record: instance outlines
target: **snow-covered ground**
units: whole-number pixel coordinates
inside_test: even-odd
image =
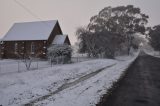
[[[97,59],[78,63],[54,66],[54,67],[47,68],[43,68],[38,70],[32,71],[27,71],[19,73],[15,73],[3,75],[0,76],[0,105],[7,106],[14,106],[21,105],[32,102],[34,105],[47,106],[93,106],[98,102],[100,98],[112,85],[121,75],[124,71],[129,65],[136,57],[136,56],[132,57],[126,57],[120,58],[120,56],[117,60],[105,59]]]
[[[148,50],[144,50],[146,54],[147,53],[149,55],[156,57],[160,57],[160,52],[158,51],[153,51],[155,50],[150,51]]]
[[[23,63],[22,60],[16,60],[6,59],[2,59],[4,60],[0,60],[0,76],[5,74],[18,73],[26,71],[28,71],[26,68],[24,61]],[[31,62],[30,71],[32,70],[36,70],[39,69],[52,67],[54,65],[51,65],[49,61],[45,60],[35,60]],[[74,63],[86,61],[90,60],[94,60],[92,58],[82,57],[72,57],[71,61]]]
[[[6,74],[15,73],[27,71],[24,61],[23,63],[22,60],[17,60],[3,59],[5,60],[0,60],[0,76]],[[34,60],[36,61],[31,62],[30,70],[33,70],[42,68],[51,67],[51,66],[48,61]]]

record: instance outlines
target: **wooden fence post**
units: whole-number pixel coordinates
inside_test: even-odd
[[[37,61],[37,70],[39,65],[38,64],[38,58]]]
[[[19,65],[20,67],[19,63],[19,59],[18,62],[18,72],[20,72]]]
[[[0,64],[0,74],[1,72],[1,62]]]

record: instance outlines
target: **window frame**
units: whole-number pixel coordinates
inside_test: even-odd
[[[35,54],[35,47],[36,49],[35,44],[33,41],[31,44],[31,54]]]
[[[17,54],[18,52],[18,44],[19,43],[15,42],[14,47],[14,53]]]

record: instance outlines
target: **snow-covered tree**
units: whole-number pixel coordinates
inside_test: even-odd
[[[132,35],[136,35],[134,34],[139,33],[145,36],[147,27],[146,26],[148,22],[148,15],[145,14],[141,12],[140,8],[135,7],[132,5],[126,5],[128,6],[108,7],[107,7],[103,9],[96,15],[92,17],[91,16],[90,22],[87,27],[83,28],[78,28],[76,32],[76,36],[77,35],[80,42],[79,46],[79,52],[83,53],[85,52],[95,57],[98,55],[96,54],[100,54],[104,53],[106,57],[113,58],[116,51],[121,51],[121,49],[125,46],[128,56],[131,48],[134,48],[131,46],[138,46],[134,44],[133,45],[133,40],[137,38]]]
[[[49,47],[48,50],[47,54],[48,58],[48,60],[49,58],[52,64],[54,61],[55,61],[59,63],[59,62],[64,63],[66,63],[70,61],[72,52],[72,48],[68,45],[53,45]]]

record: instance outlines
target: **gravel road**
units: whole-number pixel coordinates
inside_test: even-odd
[[[153,57],[146,54],[142,52],[138,57],[134,63],[130,66],[126,72],[125,76],[118,82],[115,85],[115,86],[108,95],[104,95],[104,96],[101,101],[97,106],[160,106],[160,58]]]

